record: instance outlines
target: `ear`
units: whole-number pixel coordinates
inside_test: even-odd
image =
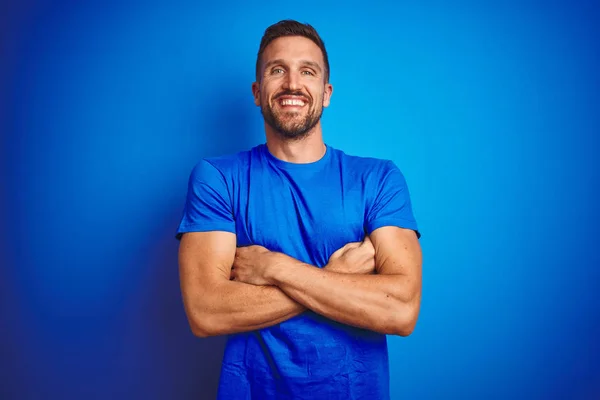
[[[333,87],[331,84],[327,83],[326,82],[323,98],[323,107],[328,107],[330,103],[330,101],[333,91]]]
[[[252,85],[252,91],[254,99],[254,102],[256,106],[260,106],[260,83],[258,82],[253,82]]]

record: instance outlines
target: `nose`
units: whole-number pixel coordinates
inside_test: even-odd
[[[284,82],[284,88],[292,91],[297,90],[300,88],[299,74],[295,72],[290,71],[286,76]]]

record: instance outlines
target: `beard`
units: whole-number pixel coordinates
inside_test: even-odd
[[[266,100],[262,105],[261,103],[261,112],[266,123],[284,138],[288,139],[297,140],[303,139],[314,128],[321,118],[323,109],[322,104],[322,100],[318,102],[319,106],[311,108],[313,103],[303,96],[306,104],[305,107],[308,107],[308,112],[302,117],[301,112],[292,112],[279,110],[275,111]],[[296,93],[288,93],[280,93],[274,100],[284,95],[299,95]]]

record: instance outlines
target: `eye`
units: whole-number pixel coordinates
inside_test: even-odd
[[[285,71],[281,68],[273,68],[271,72],[271,74],[280,74],[284,72]]]
[[[308,70],[304,70],[303,72],[302,70],[302,74],[309,76],[314,76],[314,73],[312,71]]]

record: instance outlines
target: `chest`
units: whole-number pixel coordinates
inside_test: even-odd
[[[299,175],[283,171],[267,174],[249,172],[235,193],[234,208],[238,246],[257,244],[274,251],[282,252],[304,262],[321,267],[325,265],[333,252],[348,243],[362,240],[364,236],[366,197],[360,185],[349,177],[345,177],[338,171],[330,171],[306,175]]]

